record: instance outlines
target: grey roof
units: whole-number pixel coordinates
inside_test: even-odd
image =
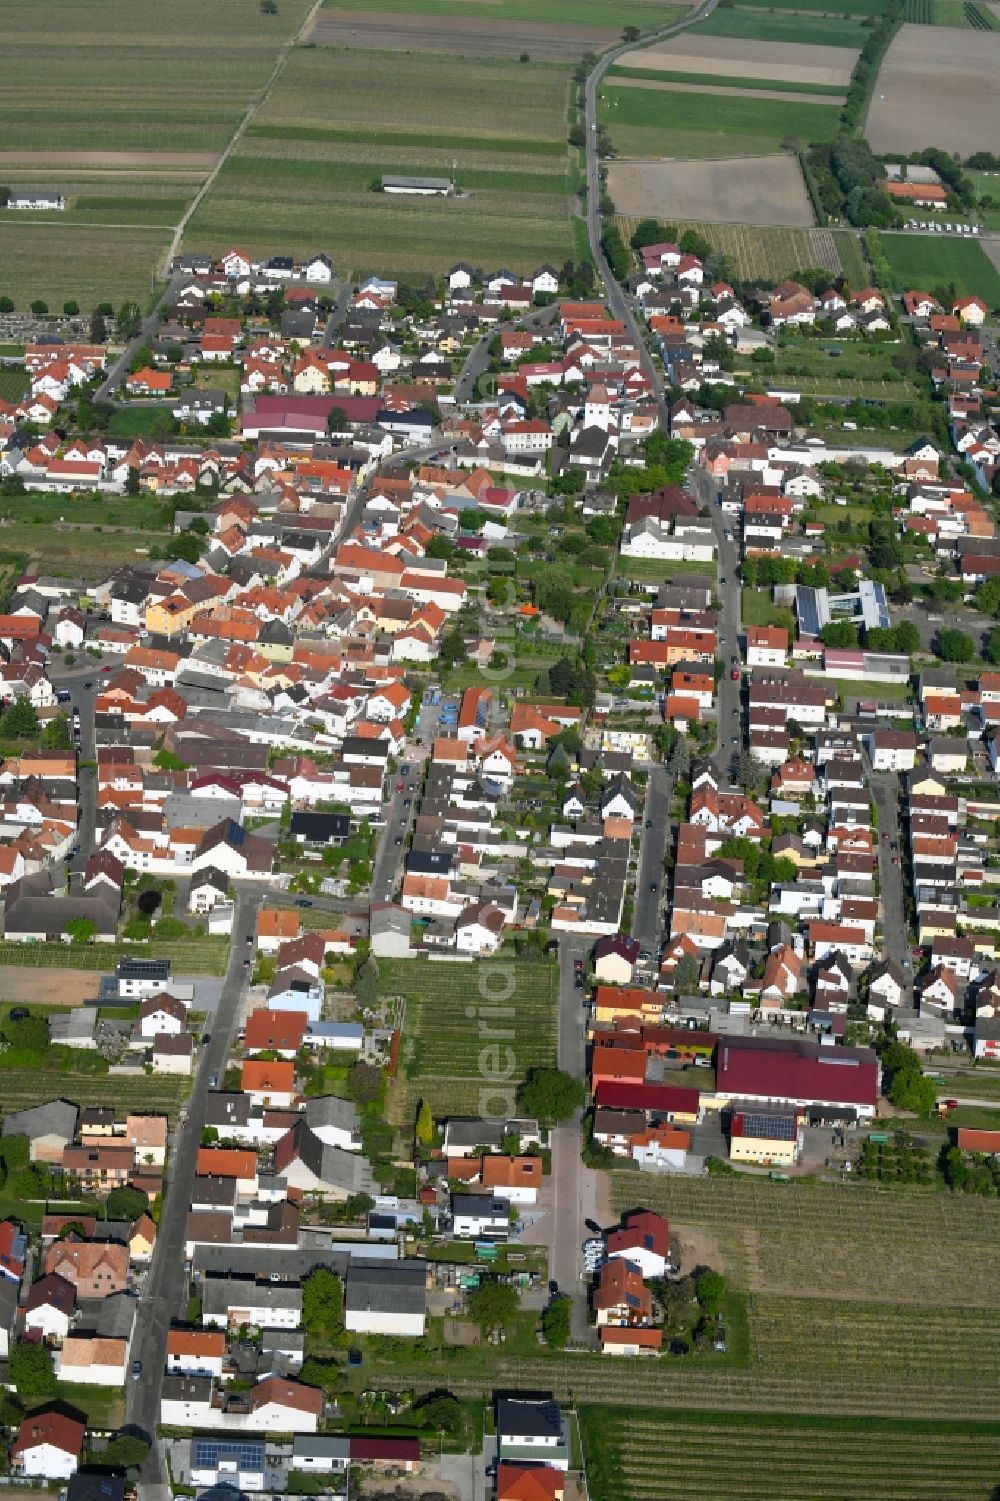
[[[360,1118],[355,1104],[351,1101],[334,1096],[322,1096],[309,1098],[306,1103],[305,1116],[307,1125],[314,1131],[325,1126],[332,1126],[348,1131],[354,1131],[359,1128]]]
[[[33,1140],[49,1135],[61,1136],[68,1142],[72,1141],[75,1134],[79,1108],[74,1104],[65,1100],[57,1099],[22,1111],[9,1113],[4,1119],[3,1136],[24,1135]]]
[[[347,1436],[325,1435],[294,1435],[292,1449],[293,1458],[321,1458],[347,1461],[350,1457],[350,1440]]]
[[[208,1376],[165,1375],[162,1379],[161,1396],[163,1400],[177,1400],[196,1401],[207,1404],[210,1400],[212,1387],[212,1378]]]
[[[559,1404],[552,1398],[530,1400],[500,1397],[497,1401],[497,1433],[501,1441],[521,1437],[562,1438],[562,1419]]]
[[[410,1260],[389,1264],[376,1260],[356,1259],[351,1262],[348,1270],[345,1297],[346,1312],[424,1313],[426,1308],[426,1263],[422,1260]]]
[[[237,1277],[265,1280],[272,1286],[288,1283],[298,1283],[314,1268],[322,1266],[343,1275],[348,1258],[346,1253],[328,1246],[311,1246],[305,1243],[294,1249],[284,1247],[274,1248],[233,1243],[222,1245],[205,1244],[194,1247],[193,1272],[204,1276],[206,1288],[216,1279],[226,1280]]]
[[[0,1280],[0,1328],[5,1329],[9,1332],[13,1328],[18,1304],[18,1283],[4,1275]]]
[[[125,1482],[125,1476],[114,1475],[106,1473],[92,1473],[85,1471],[79,1471],[69,1479],[66,1494],[66,1501],[123,1501]]]
[[[302,1291],[300,1285],[276,1284],[270,1281],[257,1282],[231,1277],[211,1277],[204,1280],[202,1292],[202,1302],[203,1314],[227,1314],[230,1308],[267,1306],[300,1312],[302,1305]]]
[[[215,1127],[223,1136],[227,1127],[235,1127],[246,1128],[255,1110],[250,1096],[240,1093],[229,1093],[222,1091],[211,1091],[207,1094],[205,1109],[205,1125]]]
[[[295,1125],[297,1155],[303,1164],[323,1185],[349,1193],[373,1193],[374,1180],[370,1164],[360,1153],[350,1152],[323,1142],[305,1122],[301,1121]]]
[[[99,1301],[96,1310],[96,1321],[93,1327],[98,1336],[130,1339],[136,1317],[138,1304],[136,1297],[129,1293],[122,1291]]]
[[[510,1207],[507,1201],[489,1194],[453,1193],[451,1199],[451,1207],[453,1215],[463,1213],[486,1218],[509,1219]]]

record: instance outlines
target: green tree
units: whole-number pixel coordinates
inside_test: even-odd
[[[985,651],[985,654],[988,660],[995,665],[1000,665],[1000,627],[995,627],[990,633]]]
[[[77,316],[81,310],[77,301],[70,299],[63,304],[63,312],[66,316],[73,317]]]
[[[572,1300],[568,1296],[558,1295],[552,1299],[542,1315],[542,1330],[548,1348],[559,1350],[564,1349],[569,1340],[571,1331]]]
[[[141,330],[142,324],[141,310],[137,302],[127,301],[120,306],[116,319],[116,332],[121,339],[130,340],[138,336]]]
[[[0,296],[0,314],[7,314],[12,313],[15,309],[15,305],[12,299],[8,295]]]
[[[107,1219],[111,1220],[132,1223],[140,1217],[148,1208],[148,1199],[145,1193],[133,1187],[125,1186],[110,1190],[106,1202]]]
[[[520,1106],[531,1116],[548,1125],[570,1119],[576,1110],[583,1106],[585,1095],[582,1082],[574,1076],[558,1068],[533,1068],[519,1091]]]
[[[944,661],[963,663],[970,661],[975,653],[975,646],[971,637],[956,628],[946,628],[938,633],[934,646],[935,654]]]
[[[858,643],[857,628],[849,621],[830,621],[821,629],[820,638],[824,645],[831,648],[848,649],[856,647]]]
[[[16,1172],[28,1166],[30,1159],[30,1145],[28,1136],[18,1133],[0,1138],[0,1159],[8,1172]]]
[[[73,943],[81,945],[89,943],[97,933],[97,925],[94,920],[82,917],[75,917],[66,922],[65,931]]]
[[[423,1146],[429,1146],[434,1140],[434,1121],[429,1101],[421,1100],[416,1120],[415,1131],[417,1142]]]
[[[306,1334],[323,1344],[332,1344],[344,1330],[344,1309],[343,1286],[340,1278],[327,1268],[319,1267],[308,1274],[302,1285],[302,1321]]]
[[[104,316],[98,308],[91,313],[90,324],[90,338],[92,343],[105,343],[107,336],[107,329]]]
[[[705,1317],[714,1317],[719,1311],[726,1288],[725,1278],[718,1272],[708,1269],[698,1276],[695,1283],[695,1295]]]
[[[459,627],[455,626],[444,632],[441,638],[438,655],[439,660],[443,666],[452,668],[465,661],[468,655],[465,638],[465,632]]]
[[[693,955],[685,954],[680,959],[674,969],[673,984],[675,991],[691,991],[698,984],[700,969],[697,959]]]
[[[0,728],[5,736],[11,738],[36,738],[39,733],[39,721],[35,709],[27,698],[18,698],[0,716]]]
[[[927,1116],[933,1111],[936,1101],[936,1089],[932,1080],[919,1071],[908,1070],[898,1072],[891,1077],[888,1090],[888,1098],[896,1108]]]
[[[359,1107],[378,1101],[381,1097],[383,1085],[383,1074],[381,1069],[375,1065],[359,1061],[353,1065],[349,1072],[347,1083],[349,1096]]]
[[[56,1395],[57,1385],[51,1353],[45,1346],[31,1341],[18,1340],[10,1351],[9,1360],[9,1374],[20,1398],[48,1398]]]
[[[51,1186],[51,1177],[49,1172],[42,1164],[32,1163],[16,1174],[13,1184],[14,1191],[18,1198],[28,1201],[46,1198]]]
[[[379,973],[378,966],[375,960],[370,957],[358,968],[354,978],[354,993],[359,1009],[373,1009],[378,1000],[379,990]]]
[[[150,1445],[148,1440],[134,1433],[118,1432],[107,1444],[102,1458],[109,1463],[126,1469],[140,1467],[147,1457]]]
[[[49,310],[47,303],[44,300],[36,299],[30,305],[31,312],[37,317],[41,317],[47,315]]]
[[[503,1327],[510,1323],[518,1309],[519,1302],[517,1290],[512,1286],[490,1278],[485,1280],[470,1293],[468,1300],[470,1315],[484,1328],[499,1326]]]

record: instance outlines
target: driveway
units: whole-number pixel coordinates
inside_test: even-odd
[[[547,1247],[549,1255],[549,1279],[558,1283],[559,1291],[572,1297],[574,1301],[572,1332],[574,1339],[589,1339],[589,1328],[586,1289],[581,1276],[581,1246],[588,1233],[584,1221],[598,1218],[598,1173],[583,1164],[580,1153],[581,1137],[579,1122],[556,1127],[550,1134],[552,1153],[552,1171],[539,1203],[542,1214],[521,1237],[524,1244]]]

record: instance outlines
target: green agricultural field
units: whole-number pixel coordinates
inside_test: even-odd
[[[931,25],[941,27],[987,31],[1000,29],[1000,22],[985,0],[906,0],[903,18],[906,23]]]
[[[917,288],[933,292],[934,288],[954,284],[957,295],[980,295],[993,307],[1000,306],[1000,273],[987,256],[981,245],[971,240],[959,240],[951,236],[912,235],[887,233],[881,237],[884,249],[900,289]]]
[[[130,528],[115,529],[97,526],[75,526],[68,522],[65,527],[41,529],[31,522],[16,522],[3,528],[3,546],[24,554],[29,562],[44,563],[45,571],[60,576],[84,575],[88,578],[106,577],[109,569],[122,563],[131,562],[163,543],[163,532],[145,532]],[[72,498],[65,498],[63,515],[70,516],[73,504]],[[16,961],[30,963],[47,962],[31,958]],[[0,500],[0,514],[5,503]],[[0,958],[0,963],[14,961]]]
[[[865,258],[859,234],[854,230],[838,229],[829,232],[841,264],[842,272],[850,288],[861,288],[870,282],[871,274]]]
[[[10,402],[17,402],[28,390],[30,384],[27,373],[23,367],[11,366],[0,366],[0,399]]]
[[[828,140],[835,134],[839,112],[828,105],[756,98],[709,95],[666,90],[642,90],[612,81],[600,87],[599,120],[610,128],[614,146],[621,155],[696,157],[767,154],[779,151],[785,138],[793,137],[802,142]]]
[[[158,940],[154,946],[133,943],[128,945],[94,944],[71,946],[58,942],[27,944],[0,941],[0,967],[7,965],[44,968],[61,968],[71,959],[74,970],[112,970],[122,957],[149,957],[154,956],[169,959],[177,975],[197,975],[220,976],[225,973],[229,955],[229,939],[221,937],[207,936],[200,938]],[[0,968],[0,987],[2,987],[2,968]],[[5,535],[14,529],[5,527]]]
[[[709,18],[690,34],[696,36],[722,36],[742,39],[842,47],[860,50],[867,38],[868,32],[860,20],[837,15],[819,15],[797,14],[801,8],[797,5],[790,13],[763,9],[716,9]]]
[[[567,68],[554,64],[464,60],[421,54],[401,70],[397,54],[316,49],[295,52],[274,90],[190,224],[185,245],[210,248],[234,238],[253,251],[328,249],[340,268],[414,275],[438,272],[458,257],[486,266],[501,257],[523,272],[546,260],[561,262],[573,253],[566,136]],[[457,193],[447,198],[399,197],[372,190],[384,174],[451,176],[454,169]],[[268,215],[257,212],[261,196],[268,201]]]
[[[97,7],[80,0],[51,0],[42,8],[33,0],[9,0],[5,6],[4,86],[0,99],[0,138],[4,151],[220,152],[267,76],[282,44],[297,31],[309,8],[308,0],[282,0],[278,16],[267,16],[247,0],[214,0],[210,8],[196,0],[175,0],[165,7],[154,0],[105,0]]]
[[[21,310],[38,297],[57,309],[66,301],[74,298],[85,311],[104,299],[116,302],[130,297],[144,303],[160,270],[169,240],[168,230],[111,230],[75,222],[37,221],[9,215],[0,220],[0,295],[9,295]]]
[[[483,1073],[512,1069],[509,1078],[496,1088],[516,1088],[532,1067],[556,1064],[558,996],[558,968],[549,963],[504,959],[471,964],[417,960],[379,960],[379,991],[384,995],[402,995],[406,1002],[399,1085],[389,1106],[398,1121],[411,1118],[416,1099],[428,1098],[434,1115],[491,1113],[481,1093],[493,1087]],[[492,1057],[498,1047],[500,1062]]]
[[[834,277],[843,274],[838,248],[839,240],[828,230],[800,228],[769,229],[757,226],[713,223],[704,221],[680,221],[678,229],[693,229],[707,240],[716,251],[730,258],[740,279],[782,279],[809,267],[826,268]],[[626,216],[616,216],[623,237],[627,242],[638,221]]]
[[[756,1415],[642,1411],[627,1414],[599,1407],[583,1409],[580,1415],[589,1489],[594,1501],[705,1501],[799,1501],[804,1495],[812,1501],[894,1501],[911,1496],[948,1501],[960,1495],[964,1501],[991,1501],[1000,1453],[1000,1423],[934,1422],[917,1423],[879,1419],[799,1418],[780,1414]]]
[[[621,7],[610,0],[497,0],[490,6],[488,17],[491,22],[528,22],[565,27],[571,34],[579,28],[608,28],[615,40],[624,25],[635,25],[646,31],[663,26],[687,13],[690,7],[682,5],[661,5],[655,0],[627,0]],[[367,15],[419,15],[453,17],[467,21],[468,9],[458,0],[374,0],[365,9]],[[361,10],[356,0],[325,0],[326,9]]]
[[[776,0],[775,4],[764,5],[761,0],[733,0],[738,8],[753,11],[766,11],[770,13],[786,11],[797,13],[820,12],[828,18],[871,17],[880,15],[884,9],[884,0]]]
[[[256,0],[174,0],[167,6],[152,0],[104,0],[97,6],[78,0],[9,0],[4,10],[3,85],[0,89],[0,178],[6,184],[58,188],[67,198],[67,212],[48,216],[0,215],[0,291],[22,304],[39,297],[55,305],[74,297],[85,309],[102,299],[144,298],[149,291],[151,267],[161,265],[171,230],[266,81],[284,44],[295,35],[309,9],[309,0],[282,0],[278,15],[265,16]]]
[[[845,96],[844,88],[836,85],[800,83],[762,78],[748,78],[706,73],[677,72],[613,64],[608,70],[606,76],[611,79],[640,79],[658,82],[714,87],[720,86],[749,91],[771,91],[790,92],[807,96],[812,95],[842,103]]]
[[[52,1099],[67,1098],[82,1106],[103,1105],[113,1100],[119,1113],[142,1108],[155,1112],[168,1112],[172,1119],[190,1090],[190,1079],[160,1075],[125,1076],[43,1067],[32,1071],[0,1072],[0,1085],[5,1113],[25,1109]]]

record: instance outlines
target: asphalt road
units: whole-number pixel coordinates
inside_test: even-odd
[[[354,292],[353,284],[347,283],[338,287],[337,301],[328,317],[324,331],[322,343],[325,348],[332,348],[336,342],[336,338],[347,314]]]
[[[912,998],[912,971],[909,967],[909,936],[905,912],[903,871],[898,813],[899,779],[895,773],[872,773],[866,756],[870,784],[878,815],[878,851],[883,917],[883,950],[886,957],[900,967],[907,980],[907,988],[903,1004],[909,1006]]]
[[[167,285],[151,312],[143,320],[138,334],[131,340],[107,373],[103,382],[95,394],[94,401],[105,401],[112,400],[118,387],[128,373],[132,361],[140,350],[152,341],[159,326],[160,308],[171,301],[185,278],[176,275]]]
[[[454,398],[458,405],[475,401],[475,390],[477,379],[489,369],[489,345],[499,330],[490,328],[472,347],[467,355],[454,388]],[[503,326],[502,332],[510,332],[520,329],[543,326],[554,319],[556,307],[552,305],[531,312]]]
[[[653,825],[643,829],[634,903],[632,933],[643,949],[656,950],[660,939],[660,909],[666,883],[663,864],[670,827],[670,806],[672,795],[672,781],[661,765],[655,765],[650,770],[647,788],[644,822]]]
[[[168,1161],[166,1197],[156,1245],[139,1306],[131,1355],[142,1362],[142,1378],[129,1382],[126,1392],[126,1425],[153,1439],[156,1431],[165,1361],[165,1344],[172,1320],[183,1318],[182,1300],[185,1294],[184,1241],[187,1208],[190,1201],[211,1076],[222,1080],[233,1041],[239,1005],[248,972],[243,969],[245,950],[241,936],[251,927],[258,902],[256,895],[236,885],[234,941],[209,1044],[197,1050],[201,1055],[187,1107],[187,1122],[175,1130]],[[165,1485],[165,1479],[155,1441],[140,1474],[144,1491]]]
[[[601,244],[599,163],[597,151],[597,90],[608,67],[636,45],[630,41],[602,54],[586,81],[585,93],[586,163],[586,219],[590,248],[613,315],[624,322],[642,356],[643,367],[652,382],[661,411],[661,422],[666,428],[667,420],[662,374],[649,353],[643,333],[634,315],[629,301],[610,269]],[[644,45],[679,34],[706,19],[716,7],[718,0],[705,0],[704,4],[681,21],[645,34],[642,39]]]
[[[558,1067],[582,1080],[585,1076],[585,1009],[586,989],[576,989],[574,975],[574,960],[581,959],[586,967],[587,954],[592,946],[590,940],[580,936],[562,936],[559,941],[559,1003],[557,1057]]]
[[[720,605],[718,624],[718,654],[725,666],[717,691],[717,743],[715,762],[721,773],[729,771],[743,744],[742,693],[742,676],[734,682],[731,675],[731,659],[736,656],[739,665],[742,661],[740,638],[742,629],[741,612],[741,594],[737,573],[739,562],[739,546],[732,528],[732,518],[713,506],[711,513],[718,549],[718,593]],[[730,534],[730,540],[725,539],[727,530]]]

